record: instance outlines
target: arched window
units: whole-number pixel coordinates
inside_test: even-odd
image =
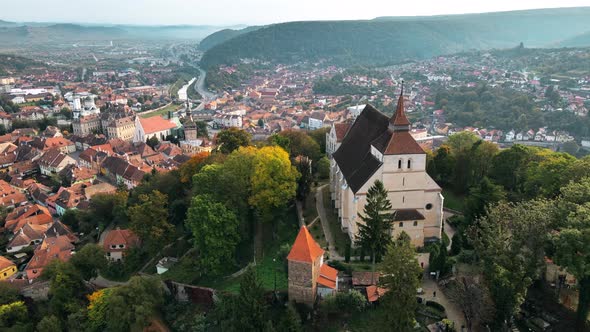
[[[398,169],[401,169],[402,167],[402,161],[403,160],[399,159],[398,164]]]
[[[411,167],[411,160],[408,160],[407,163],[407,168],[410,169]]]

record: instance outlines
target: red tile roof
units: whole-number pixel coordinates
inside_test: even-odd
[[[374,285],[373,285],[366,287],[366,291],[369,303],[370,302],[374,302],[376,301],[385,294],[388,290]]]
[[[288,260],[313,263],[318,257],[323,256],[324,251],[317,243],[313,238],[306,227],[302,226],[299,233],[296,238],[291,250],[287,258]]]
[[[139,238],[130,230],[126,230],[116,229],[108,232],[104,240],[103,245],[104,250],[108,252],[113,252],[124,251],[139,244]],[[124,245],[124,248],[119,248],[119,245]],[[112,245],[116,246],[116,248],[111,248]]]
[[[338,271],[335,269],[331,267],[326,264],[323,264],[320,269],[320,275],[317,281],[320,285],[333,289],[336,289]]]
[[[392,134],[385,152],[386,155],[411,154],[426,154],[420,145],[419,145],[408,131],[397,131]]]
[[[0,256],[0,270],[2,270],[11,266],[14,266],[15,264],[13,262],[6,258],[2,256]]]
[[[156,116],[148,118],[140,118],[139,120],[145,134],[150,134],[171,129],[177,126],[173,123],[165,119],[160,116]]]

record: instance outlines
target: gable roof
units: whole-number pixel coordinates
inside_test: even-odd
[[[123,251],[128,249],[139,244],[139,238],[130,230],[125,229],[123,230],[119,229],[115,229],[108,232],[104,239],[103,246],[104,250],[108,252]],[[124,245],[124,248],[119,248],[119,245]],[[116,246],[116,248],[111,248],[112,245]]]
[[[335,269],[331,267],[326,264],[323,264],[320,268],[320,274],[317,280],[317,283],[325,287],[333,289],[336,289],[338,271]]]
[[[313,263],[318,257],[323,255],[324,251],[317,243],[313,238],[306,227],[302,226],[297,236],[289,254],[287,257],[288,260],[293,261],[306,262]]]
[[[150,134],[171,129],[176,127],[176,125],[170,121],[166,120],[160,116],[153,116],[155,117],[143,118],[139,117],[139,121],[143,129],[145,134]]]
[[[378,151],[386,155],[409,154],[422,154],[426,153],[409,133],[409,125],[400,125],[408,120],[403,113],[403,94],[400,98],[401,107],[391,119],[368,103],[347,132],[340,146],[333,156],[348,185],[355,194],[382,165],[382,161],[376,158],[371,152],[371,146],[375,147]],[[405,120],[401,119],[398,123],[394,125],[397,114],[402,114]]]
[[[6,258],[2,256],[0,256],[0,270],[2,270],[8,267],[16,265],[13,262]]]

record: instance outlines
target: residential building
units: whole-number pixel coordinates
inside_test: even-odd
[[[17,272],[17,270],[16,266],[13,262],[6,258],[2,256],[0,256],[0,280],[5,280],[9,278]]]
[[[443,201],[442,190],[426,172],[426,154],[410,133],[410,123],[405,115],[403,93],[402,89],[395,114],[390,118],[369,105],[364,109],[348,131],[338,149],[333,155],[330,178],[331,182],[330,189],[340,220],[342,229],[347,232],[353,243],[357,238],[359,225],[362,221],[358,216],[365,206],[368,189],[378,180],[382,181],[388,193],[388,198],[392,205],[392,212],[396,212],[391,236],[396,239],[402,231],[408,234],[414,246],[421,246],[430,241],[438,241],[441,237],[443,214]]]
[[[88,114],[90,115],[81,116],[77,118],[72,120],[73,134],[81,136],[86,136],[90,134],[93,134],[101,132],[101,122],[100,118],[98,114]]]
[[[107,257],[111,261],[119,261],[123,260],[126,251],[130,249],[139,245],[139,239],[131,230],[123,229],[125,230],[118,229],[110,230],[105,236],[103,244],[103,247]]]
[[[136,128],[136,123],[132,116],[128,116],[126,117],[120,118],[110,121],[106,128],[106,133],[109,139],[117,138],[121,139],[125,141],[131,141],[134,136]]]
[[[67,166],[76,164],[75,159],[63,153],[58,149],[50,149],[43,154],[37,161],[40,169],[41,174],[48,176],[56,174],[60,172]]]
[[[25,269],[26,274],[28,279],[32,280],[42,275],[43,270],[49,263],[55,259],[58,259],[63,262],[69,261],[75,249],[69,237],[65,235],[55,237],[46,237],[34,252],[34,254]]]

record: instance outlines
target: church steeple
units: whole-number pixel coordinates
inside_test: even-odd
[[[389,129],[395,132],[404,131],[410,131],[410,123],[405,114],[404,103],[403,88],[404,90],[404,82],[402,81],[400,94],[397,105],[396,111],[389,121]]]

